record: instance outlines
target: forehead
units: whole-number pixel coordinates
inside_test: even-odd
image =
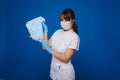
[[[70,17],[66,15],[62,14],[60,17],[61,20],[70,21]]]

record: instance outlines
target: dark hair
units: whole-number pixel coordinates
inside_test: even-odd
[[[64,15],[64,19],[67,21],[70,21],[70,19],[74,19],[74,22],[72,27],[74,31],[78,34],[78,30],[77,26],[75,22],[75,15],[73,10],[69,8],[65,9],[61,14],[62,15]]]

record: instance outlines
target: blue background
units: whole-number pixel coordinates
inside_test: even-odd
[[[120,2],[116,0],[0,0],[0,80],[50,80],[49,75],[50,65],[51,59],[51,55],[41,49],[41,44],[29,38],[29,34],[26,28],[25,23],[31,19],[39,16],[43,16],[46,20],[46,24],[47,24],[49,29],[49,33],[48,37],[50,38],[53,33],[58,29],[60,28],[60,20],[59,22],[60,13],[66,8],[70,8],[74,10],[76,17],[76,22],[78,26],[79,30],[80,42],[80,50],[74,54],[72,58],[72,62],[74,66],[76,73],[76,80],[120,80],[120,25],[120,11],[119,7]]]

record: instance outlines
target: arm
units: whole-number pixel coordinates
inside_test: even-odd
[[[52,46],[52,39],[49,39],[48,42],[49,45]]]
[[[44,39],[42,40],[48,41],[48,37],[47,32],[45,32],[43,33]],[[42,49],[46,50],[45,49],[45,48],[42,44]]]
[[[65,63],[69,62],[69,61],[72,57],[75,51],[76,50],[68,48],[65,53],[61,54],[60,53],[55,51],[54,49],[52,52],[52,54],[58,59]]]
[[[44,41],[47,41],[50,47],[52,44],[52,39],[49,39],[48,41],[47,34],[48,33],[44,33]],[[45,49],[45,48],[42,44],[42,49],[46,50]]]
[[[47,32],[48,34],[48,29],[47,25],[43,22],[42,23],[43,31],[43,35],[44,39],[42,40],[48,41],[48,37]]]
[[[48,52],[53,55],[58,59],[65,63],[69,62],[69,61],[74,53],[76,51],[74,49],[68,48],[65,53],[60,53],[52,49],[50,46],[52,42],[52,38],[51,40],[50,38],[49,43],[45,41],[44,40],[43,44]]]
[[[47,32],[48,34],[48,29],[47,25],[43,22],[42,21],[43,33],[43,38],[44,36],[43,40],[48,42],[48,35]],[[45,49],[45,48],[42,44],[42,49],[46,50]]]
[[[58,52],[54,50],[52,51],[52,55],[53,55],[58,59],[65,63],[67,63],[72,57],[75,51],[76,50],[68,48],[64,54],[63,52],[63,54]],[[48,43],[51,47],[52,41],[52,40],[51,38],[48,42]]]
[[[44,32],[43,34],[45,42],[46,41],[48,41],[48,37],[47,32]]]

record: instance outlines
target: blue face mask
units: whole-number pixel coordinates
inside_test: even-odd
[[[71,24],[70,21],[61,21],[60,23],[61,27],[65,30],[67,30],[71,28]]]
[[[46,22],[45,21],[45,19],[44,18],[40,16],[40,17],[35,18],[27,22],[26,25],[27,28],[29,33],[30,33],[30,37],[34,40],[41,42],[43,39],[43,30],[42,23]]]

